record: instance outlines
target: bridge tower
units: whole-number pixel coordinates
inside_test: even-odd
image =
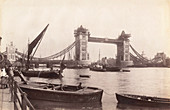
[[[16,62],[16,52],[15,54],[16,50],[16,49],[12,41],[8,46],[7,44],[6,50],[7,54],[7,58],[12,64],[15,60]]]
[[[129,34],[125,34],[125,33],[123,30],[120,36],[119,36],[117,40],[121,41],[122,42],[118,42],[117,45],[117,53],[116,64],[119,66],[125,67],[129,65],[133,65],[133,61],[130,60],[130,51],[129,53],[130,42],[129,44],[130,40],[128,38],[132,36]]]
[[[82,24],[80,27],[75,30],[74,31],[74,35],[76,43],[75,48],[75,60],[79,63],[77,64],[81,64],[88,65],[90,63],[89,60],[89,53],[87,51],[88,37],[89,35],[90,37],[90,34],[88,30],[89,29],[83,28]]]

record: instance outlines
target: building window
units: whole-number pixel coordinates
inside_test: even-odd
[[[82,39],[86,39],[86,36],[84,35],[83,34]]]
[[[126,48],[125,53],[129,53],[129,50],[127,49]]]
[[[86,53],[82,53],[82,60],[86,60]]]
[[[86,47],[82,47],[82,51],[86,51]]]
[[[120,57],[122,62],[124,59],[122,54]]]
[[[129,48],[129,45],[125,45],[125,48]]]
[[[86,45],[86,41],[82,41],[82,45]]]
[[[128,61],[129,57],[130,56],[126,54],[125,57],[125,61]]]

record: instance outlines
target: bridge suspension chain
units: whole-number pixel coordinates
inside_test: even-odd
[[[141,61],[144,63],[150,62],[149,61],[149,60],[145,58],[141,55],[130,45],[130,46],[133,51],[137,56],[140,60]],[[133,57],[135,57],[134,55]],[[131,55],[132,57],[132,54]]]
[[[144,63],[143,60],[135,56],[131,53],[130,52],[130,56],[133,60],[133,61],[137,62],[141,62]]]
[[[53,55],[47,57],[41,58],[38,59],[52,59],[57,58],[61,56],[66,54],[68,52],[75,46],[76,42],[77,41],[74,42],[69,46],[63,50]]]
[[[59,52],[53,55],[52,55],[45,57],[41,58],[35,57],[33,57],[33,59],[37,59],[41,60],[44,59],[42,60],[47,59],[52,59],[57,58],[61,56],[66,54],[68,52],[77,44],[76,41],[74,42],[66,48]],[[18,51],[16,51],[16,55],[17,55],[23,58],[23,57],[26,58],[27,58],[27,55]]]

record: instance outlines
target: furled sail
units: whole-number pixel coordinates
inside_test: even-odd
[[[30,56],[35,46],[38,44],[38,42],[40,42],[43,37],[49,25],[49,24],[44,29],[28,46],[28,58],[27,61],[28,61],[28,63],[29,63]],[[29,64],[28,65],[29,65]]]

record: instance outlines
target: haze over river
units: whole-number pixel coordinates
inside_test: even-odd
[[[71,85],[77,85],[81,82],[82,82],[82,86],[92,86],[100,88],[104,90],[103,96],[102,99],[102,104],[98,104],[98,105],[93,104],[90,106],[75,104],[64,103],[60,104],[52,105],[45,106],[45,104],[43,107],[39,107],[40,110],[50,110],[48,109],[55,110],[76,110],[74,109],[81,110],[117,110],[130,109],[128,110],[135,109],[145,109],[147,110],[156,109],[158,110],[160,108],[146,107],[127,105],[118,105],[116,100],[115,93],[125,93],[142,95],[157,96],[157,97],[170,98],[170,68],[127,68],[131,71],[129,72],[99,72],[91,71],[88,69],[65,69],[63,73],[64,77],[61,79],[55,79],[35,78],[29,78],[30,81],[39,81],[39,82],[43,81],[51,83],[59,83]],[[80,75],[89,75],[92,77],[88,78],[83,78],[78,76]],[[165,109],[170,109],[170,108],[162,108]]]

